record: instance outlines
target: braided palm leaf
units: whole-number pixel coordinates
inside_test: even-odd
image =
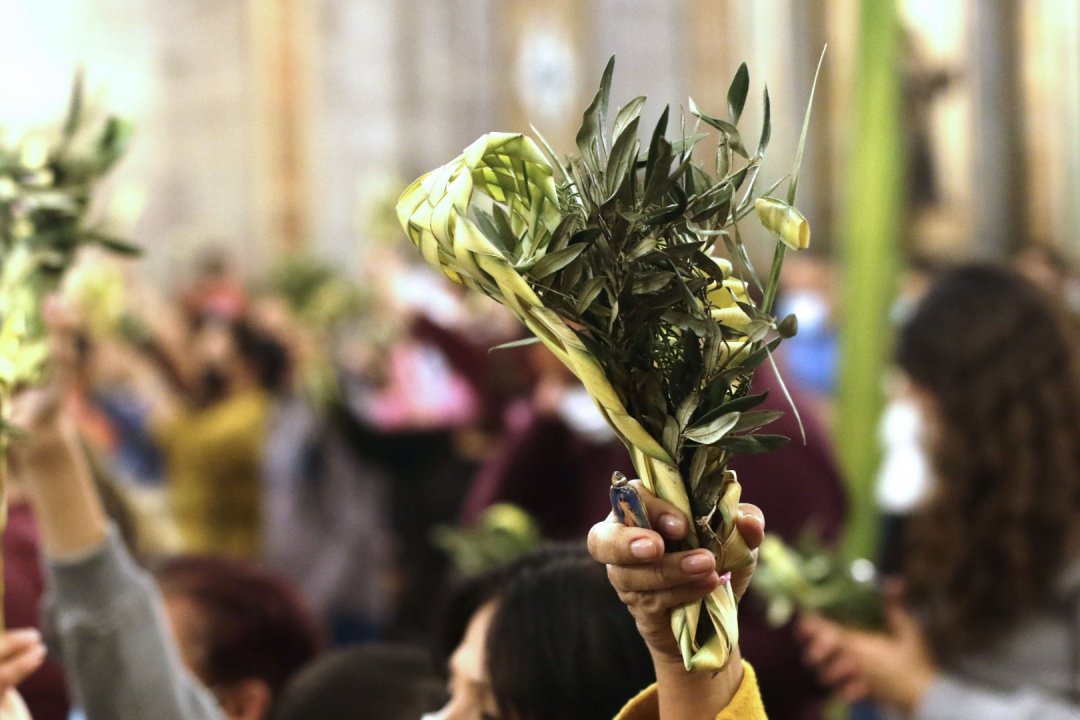
[[[749,394],[750,374],[780,340],[772,336],[785,327],[751,302],[747,282],[735,275],[735,264],[703,251],[721,237],[742,269],[753,272],[735,224],[756,209],[761,222],[779,234],[778,246],[804,247],[809,234],[806,222],[790,204],[772,198],[755,206],[753,189],[769,130],[767,92],[765,128],[756,155],[749,157],[733,124],[694,111],[701,121],[721,131],[715,172],[694,164],[689,156],[700,135],[670,144],[664,137],[668,112],[663,113],[647,153],[641,153],[636,131],[643,97],[630,102],[618,115],[610,148],[603,132],[612,68],[610,61],[595,100],[586,112],[578,141],[581,156],[562,163],[523,134],[492,133],[481,137],[450,163],[419,178],[402,195],[396,210],[404,228],[425,259],[451,279],[502,302],[577,376],[630,454],[644,485],[696,521],[686,544],[711,548],[722,571],[746,567],[753,559],[734,524],[741,488],[725,464],[734,452],[764,451],[787,439],[753,433],[778,413],[749,410],[764,399]],[[688,669],[722,669],[738,639],[737,604],[726,583],[702,600],[673,611],[672,626]],[[729,91],[729,105],[736,123],[747,93],[745,65]],[[731,169],[733,153],[747,160],[743,168]]]

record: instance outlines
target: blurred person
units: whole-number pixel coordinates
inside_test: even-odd
[[[421,648],[402,645],[369,644],[363,646],[335,651],[315,661],[292,680],[283,695],[272,720],[417,720],[424,713],[443,704],[446,696],[445,683],[435,668],[429,653]]]
[[[951,718],[1072,718],[1080,714],[1080,450],[1080,386],[1076,332],[1058,303],[1014,271],[975,265],[947,272],[931,289],[902,328],[895,360],[911,384],[931,472],[929,491],[910,519],[902,586],[891,588],[887,609],[889,633],[876,634],[847,629],[817,617],[803,619],[807,659],[850,700],[868,698],[902,716],[940,720]]]
[[[766,716],[753,667],[741,659],[739,643],[734,645],[726,667],[716,672],[688,672],[672,629],[671,610],[677,606],[697,602],[724,583],[729,583],[736,599],[741,599],[749,584],[756,564],[757,548],[764,537],[764,519],[758,507],[744,503],[737,509],[736,528],[754,555],[755,563],[734,572],[720,574],[712,551],[701,548],[671,553],[668,543],[685,540],[690,521],[678,508],[656,497],[639,485],[639,494],[653,530],[621,525],[612,514],[589,530],[588,545],[591,557],[606,565],[608,578],[635,621],[636,629],[646,643],[657,681],[626,704],[615,720],[763,720]]]
[[[391,476],[350,442],[351,419],[342,394],[340,374],[332,358],[328,339],[301,321],[285,303],[275,298],[260,298],[253,307],[253,317],[283,344],[294,361],[287,386],[275,397],[268,431],[263,476],[265,487],[265,563],[300,587],[312,608],[328,626],[334,643],[340,645],[371,640],[385,634],[392,619],[394,598],[393,575],[396,544],[390,517]]]
[[[808,401],[812,401],[819,416],[829,425],[831,421],[831,401],[836,389],[839,346],[836,312],[836,276],[830,261],[822,256],[797,254],[784,267],[783,292],[777,301],[777,317],[795,314],[798,319],[798,334],[782,343],[779,355],[784,358],[786,372],[805,392]]]
[[[609,476],[613,469],[630,467],[629,454],[602,417],[586,390],[567,368],[544,346],[537,344],[521,350],[506,351],[527,362],[537,379],[530,397],[518,400],[507,408],[503,435],[494,441],[494,450],[479,469],[466,497],[462,513],[462,524],[473,525],[485,509],[497,503],[511,503],[527,511],[538,522],[543,537],[559,540],[580,538],[592,524],[594,518],[609,506],[607,483],[595,479]]]
[[[262,475],[266,437],[272,394],[280,388],[287,370],[287,358],[281,345],[244,322],[208,317],[193,340],[193,350],[201,362],[203,379],[200,404],[195,404],[175,393],[166,380],[148,366],[141,369],[137,382],[143,397],[153,410],[153,429],[165,457],[169,497],[184,552],[217,553],[246,558],[258,558],[262,551]]]
[[[753,392],[768,395],[758,409],[781,411],[783,415],[768,426],[767,431],[789,437],[790,443],[770,453],[736,455],[729,464],[743,483],[742,501],[769,509],[770,532],[794,545],[809,534],[828,547],[839,544],[847,515],[847,498],[844,480],[833,452],[830,435],[799,382],[789,375],[790,357],[779,368],[792,402],[787,401],[780,377],[767,363],[758,369],[752,381]],[[740,604],[740,644],[743,655],[754,667],[762,696],[771,716],[778,720],[822,720],[829,691],[804,664],[793,621],[777,628],[767,620],[765,603],[752,592]]]
[[[39,522],[49,582],[48,617],[73,690],[88,720],[133,720],[151,717],[163,720],[250,720],[267,717],[276,692],[299,665],[309,660],[317,644],[310,619],[300,608],[294,594],[258,570],[240,570],[234,561],[181,561],[167,578],[171,588],[168,606],[150,575],[135,564],[105,512],[69,416],[62,412],[62,399],[70,386],[74,357],[73,329],[53,305],[46,312],[54,334],[52,378],[47,385],[22,392],[17,398],[12,423],[26,431],[11,448],[12,477],[30,503]],[[215,686],[208,688],[195,675],[201,672]],[[190,669],[182,662],[185,656],[194,664]],[[177,635],[185,653],[177,650]]]
[[[8,485],[5,497],[8,507],[3,536],[3,618],[7,625],[41,631],[46,625],[41,606],[45,593],[45,572],[41,562],[42,540],[38,522],[30,504],[16,483]],[[19,684],[19,691],[28,709],[36,720],[64,720],[68,717],[71,706],[67,683],[58,656],[46,656],[42,663]],[[137,520],[123,492],[95,458],[93,450],[83,441],[78,450],[86,462],[106,513],[115,526],[121,539],[133,554],[137,554]],[[11,462],[8,469],[16,478],[20,470],[17,462]],[[67,402],[65,411],[72,414],[72,405]]]
[[[545,537],[560,539],[580,538],[609,507],[608,484],[602,480],[614,469],[631,467],[625,448],[614,436],[580,383],[546,348],[536,344],[527,350],[539,379],[531,401],[516,404],[508,414],[507,433],[474,482],[463,511],[465,524],[473,524],[485,507],[504,501],[521,506],[538,520]],[[760,409],[785,412],[769,430],[793,438],[788,445],[772,453],[737,456],[731,465],[744,481],[743,500],[770,508],[772,531],[793,543],[809,531],[830,545],[839,541],[846,513],[844,482],[832,453],[828,434],[798,382],[787,376],[787,365],[783,369],[794,405],[799,409],[807,443],[800,440],[800,421],[788,404],[776,373],[766,365],[754,378],[754,392],[768,394]],[[779,718],[821,720],[828,691],[801,662],[801,648],[791,624],[776,629],[766,621],[764,604],[751,596],[744,604],[741,618],[744,655],[756,666],[762,695]]]
[[[451,597],[440,642],[444,654],[448,654],[450,700],[444,708],[428,717],[440,720],[475,720],[491,717],[525,720],[609,720],[626,701],[655,679],[647,649],[606,578],[604,568],[589,558],[584,548],[577,544],[547,546],[503,567],[465,581]]]
[[[269,717],[271,709],[290,678],[316,656],[320,643],[318,627],[296,589],[274,574],[237,559],[208,556],[185,556],[168,559],[155,574],[170,625],[185,664],[206,687],[210,688],[227,717],[256,720]]]
[[[180,291],[181,304],[190,317],[199,318],[209,315],[230,320],[239,320],[245,316],[248,302],[247,293],[243,283],[237,276],[226,250],[222,246],[212,245],[202,249],[194,261],[194,274],[187,286]]]

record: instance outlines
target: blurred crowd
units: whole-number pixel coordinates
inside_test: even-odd
[[[59,299],[74,339],[71,380],[60,410],[75,426],[116,544],[152,574],[165,603],[180,660],[231,717],[359,717],[355,697],[370,695],[369,717],[402,718],[435,712],[451,694],[441,718],[504,717],[508,702],[520,718],[601,717],[565,710],[583,703],[611,714],[655,677],[632,600],[637,630],[602,571],[577,545],[610,510],[607,480],[614,469],[632,473],[629,458],[574,377],[494,303],[459,292],[396,249],[375,248],[358,279],[308,257],[289,257],[258,281],[240,279],[228,257],[210,248],[176,277],[175,292],[164,296],[139,278],[137,269],[91,258],[73,274]],[[1015,629],[1041,609],[1038,600],[1072,566],[1062,537],[1076,532],[1080,461],[1073,440],[1040,443],[1040,427],[1070,428],[1079,409],[1050,401],[1075,398],[1070,344],[1049,323],[1031,354],[1049,357],[1054,342],[1065,347],[1051,369],[1018,361],[1007,383],[979,352],[1009,353],[984,344],[1018,342],[1042,309],[1042,293],[1067,305],[1075,299],[1075,284],[1064,262],[1052,252],[1033,248],[1014,262],[1036,285],[1010,273],[957,280],[955,271],[929,263],[913,263],[893,313],[902,338],[880,433],[886,456],[877,482],[882,541],[876,559],[883,575],[903,578],[935,668],[962,667],[965,680],[1007,690],[1000,671],[984,673],[988,628]],[[772,409],[788,410],[774,431],[799,440],[774,453],[736,459],[746,501],[766,509],[769,530],[792,542],[809,534],[835,546],[844,527],[848,499],[830,442],[839,349],[833,268],[823,257],[799,256],[788,264],[780,308],[799,315],[800,333],[782,346],[779,375],[765,368],[754,381]],[[742,656],[753,666],[770,718],[822,719],[831,690],[839,687],[860,712],[914,711],[858,671],[875,664],[857,653],[861,639],[817,617],[775,628],[752,592],[740,607]],[[96,590],[70,570],[42,569],[51,536],[23,482],[14,482],[4,543],[4,614],[8,626],[60,632],[66,663],[118,662],[72,639],[86,619],[64,607],[65,591],[88,605]],[[61,720],[95,705],[94,688],[66,676],[52,655],[18,686],[36,720]],[[1013,319],[987,303],[937,328],[985,285],[1028,299],[1033,308]],[[1010,438],[1031,447],[984,448],[1004,437],[990,427],[966,432],[974,418],[1013,418]],[[1024,589],[1001,594],[994,568],[1023,574]],[[586,647],[569,640],[592,633],[589,617],[618,626]],[[483,558],[508,560],[541,540],[566,543],[493,568]],[[1074,671],[1046,683],[1065,698],[1078,687]],[[510,504],[490,536],[465,534]],[[966,517],[956,506],[980,505],[988,495],[1010,499]],[[1034,655],[1047,649],[1028,633],[1014,645]],[[1024,665],[996,645],[1001,669]],[[942,276],[961,288],[934,300]],[[978,558],[966,536],[985,540],[988,557]],[[577,658],[571,677],[557,675],[564,658]],[[1039,511],[1040,497],[1060,504],[1057,515]],[[1060,473],[1058,486],[1037,480],[1043,469]],[[524,650],[544,636],[546,656]],[[926,439],[935,432],[949,438],[946,450]],[[38,636],[10,634],[26,649]],[[1048,402],[1022,409],[1027,393]],[[957,478],[950,494],[934,480]],[[952,565],[932,568],[928,552]]]

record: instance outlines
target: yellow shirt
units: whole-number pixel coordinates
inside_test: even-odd
[[[262,391],[254,390],[240,393],[206,409],[186,413],[158,428],[157,435],[165,456],[170,499],[184,551],[198,553],[213,553],[253,559],[261,550],[262,465],[270,398]]]
[[[715,720],[767,720],[767,718],[754,671],[750,664],[743,661],[744,673],[741,683],[730,703],[716,715]],[[635,697],[620,712],[614,720],[658,720],[659,712],[656,684],[654,684]]]

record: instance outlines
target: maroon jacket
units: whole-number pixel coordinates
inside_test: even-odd
[[[42,629],[41,605],[44,592],[44,575],[41,563],[39,533],[36,520],[28,504],[16,503],[10,506],[6,530],[3,535],[3,565],[4,585],[3,610],[6,627],[13,629],[31,627]],[[18,687],[34,720],[67,720],[70,709],[67,686],[58,660],[51,657]]]

